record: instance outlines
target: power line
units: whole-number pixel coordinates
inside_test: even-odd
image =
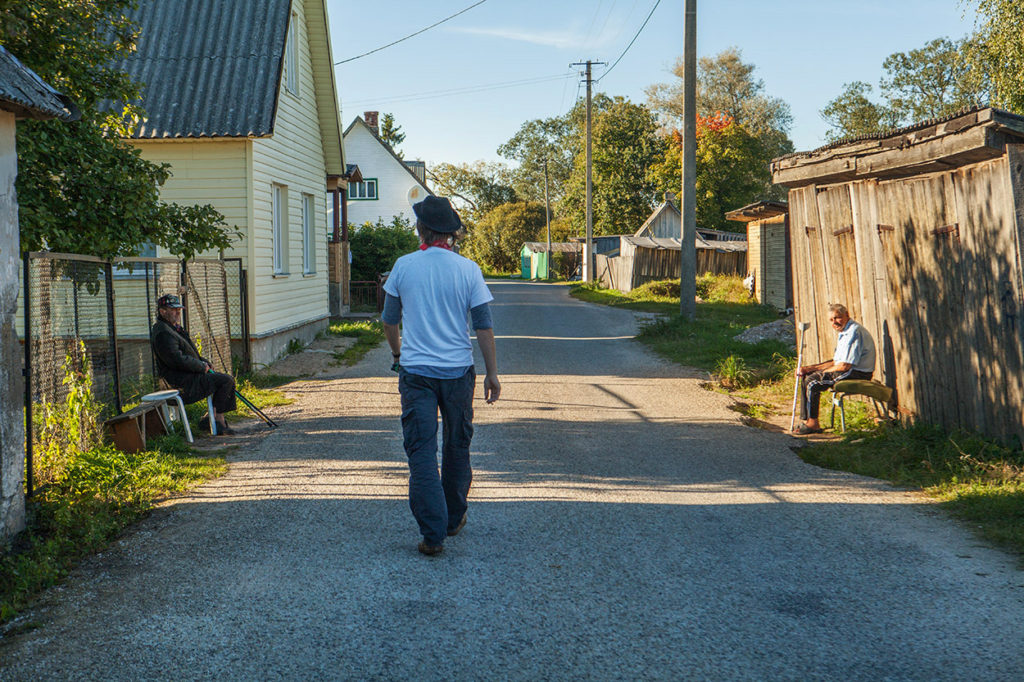
[[[432,91],[380,98],[374,98],[343,102],[345,107],[367,104],[382,104],[403,101],[413,101],[441,97],[461,95],[490,90],[536,84],[564,79],[568,80],[573,74],[565,74],[542,76],[498,83],[485,84],[442,90]]]
[[[336,62],[335,66],[349,62],[369,55],[395,45],[448,21],[487,1],[485,0],[480,0],[472,5],[427,27],[400,39],[365,53]]]
[[[599,82],[612,71],[623,57],[627,53],[648,23],[654,12],[657,8],[661,0],[656,0],[655,4],[636,34],[620,55],[602,76],[594,82]]]

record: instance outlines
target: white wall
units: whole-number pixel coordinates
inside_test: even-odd
[[[5,541],[24,528],[25,516],[23,485],[24,448],[23,389],[21,375],[20,351],[14,325],[20,268],[18,215],[14,185],[17,169],[15,142],[15,118],[13,114],[0,110],[0,355],[0,432],[3,436],[0,440],[0,552]]]
[[[358,165],[363,178],[377,180],[378,200],[349,200],[347,204],[347,215],[350,228],[357,227],[368,221],[375,222],[380,218],[386,223],[391,221],[394,216],[401,214],[412,223],[414,216],[408,197],[409,190],[414,186],[420,188],[420,195],[416,201],[421,201],[426,195],[422,187],[404,165],[394,158],[364,126],[356,123],[344,138],[346,163]]]

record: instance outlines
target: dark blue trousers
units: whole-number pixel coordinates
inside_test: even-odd
[[[463,376],[456,379],[437,379],[411,374],[402,370],[399,377],[404,445],[410,467],[409,500],[411,510],[427,544],[442,545],[449,530],[457,526],[467,509],[467,498],[472,478],[469,450],[473,432],[473,400],[476,372],[471,368]],[[442,424],[442,454],[440,474],[437,461],[438,413]]]

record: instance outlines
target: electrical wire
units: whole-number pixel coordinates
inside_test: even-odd
[[[610,73],[629,50],[635,42],[647,24],[660,3],[661,0],[656,0],[656,1],[650,12],[634,37],[615,61],[601,77],[595,80],[595,83],[601,80]]]
[[[431,91],[381,98],[376,98],[343,102],[344,107],[366,104],[380,104],[420,100],[441,97],[461,95],[490,90],[536,84],[563,79],[567,80],[574,75],[572,73],[543,76],[505,82],[462,87],[444,90]]]
[[[335,66],[349,62],[369,55],[400,43],[448,21],[486,2],[486,0],[479,0],[478,2],[423,29],[388,44],[362,54],[336,62]]]

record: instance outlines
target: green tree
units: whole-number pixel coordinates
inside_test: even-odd
[[[965,107],[989,100],[990,83],[985,71],[969,57],[977,51],[978,36],[953,41],[945,37],[933,40],[920,48],[891,54],[883,63],[884,74],[879,83],[881,102],[872,101],[872,85],[861,81],[845,84],[842,93],[826,105],[821,114],[830,127],[826,135],[829,141],[881,132],[927,119],[947,116]]]
[[[464,243],[463,254],[477,262],[481,266],[497,272],[516,272],[520,266],[520,252],[525,242],[540,241],[541,232],[545,229],[545,214],[543,205],[535,202],[519,201],[500,205],[489,210],[473,227]]]
[[[398,145],[402,144],[406,137],[405,133],[401,132],[401,126],[396,125],[394,116],[390,113],[384,113],[381,118],[380,135],[381,140],[391,147],[398,157],[404,159],[404,153],[398,150]]]
[[[938,38],[915,50],[893,53],[882,63],[885,74],[880,83],[880,89],[889,109],[904,123],[945,116],[987,99],[984,80],[979,80],[965,56],[969,39],[953,41],[947,38]]]
[[[1024,80],[1021,76],[1024,72],[1024,5],[1018,0],[962,0],[966,6],[976,5],[976,38],[969,43],[966,52],[977,73],[988,79],[992,104],[1020,114],[1024,114]]]
[[[471,164],[465,163],[458,164],[440,163],[427,171],[436,193],[445,196],[454,197],[461,204],[460,217],[472,223],[497,206],[517,201],[516,191],[510,185],[508,168],[502,163],[486,162],[481,160]]]
[[[767,169],[772,159],[793,151],[793,145],[788,136],[792,121],[792,115],[788,104],[781,99],[766,94],[764,81],[755,76],[756,66],[743,62],[741,52],[733,46],[714,56],[700,58],[697,71],[697,114],[708,120],[722,113],[758,140],[758,148],[762,156],[760,162],[765,168],[760,194],[766,197],[775,196],[779,190],[772,185]],[[649,106],[659,114],[666,134],[682,127],[683,75],[683,59],[679,57],[673,70],[676,80],[666,84],[655,84],[646,89]]]
[[[568,112],[562,116],[528,121],[522,125],[515,135],[497,149],[500,155],[517,163],[510,176],[511,184],[519,196],[531,201],[544,202],[545,162],[547,166],[549,196],[553,205],[558,203],[564,195],[576,155],[583,151],[580,127],[585,119],[585,103],[581,100]],[[600,94],[591,101],[595,111],[603,109],[607,104],[607,97]]]
[[[721,114],[710,118],[698,117],[696,156],[696,222],[701,227],[731,231],[742,231],[743,227],[725,218],[725,213],[764,197],[762,190],[770,169],[763,161],[763,152],[760,140],[728,117]],[[673,131],[663,161],[651,169],[660,192],[669,191],[679,194],[681,182],[681,159],[682,137],[680,131]]]
[[[169,166],[143,161],[140,152],[122,140],[144,114],[137,105],[139,90],[126,74],[110,66],[118,57],[134,49],[137,28],[122,14],[133,0],[0,0],[0,42],[36,73],[74,100],[82,114],[79,122],[25,121],[18,124],[17,139],[19,170],[17,181],[22,247],[28,250],[48,249],[110,257],[132,255],[146,242],[154,242],[185,258],[211,248],[226,248],[237,233],[227,228],[221,215],[210,206],[182,207],[160,201],[158,187],[167,179]]]
[[[352,253],[351,280],[356,281],[376,281],[381,273],[390,271],[398,257],[416,250],[419,244],[419,238],[409,221],[402,214],[394,217],[390,223],[385,223],[379,218],[376,223],[368,221],[350,232],[350,246]]]
[[[894,127],[898,120],[894,112],[883,105],[871,102],[872,85],[861,81],[844,84],[844,90],[838,97],[829,102],[820,113],[830,128],[825,137],[831,142],[846,138],[878,133]]]
[[[635,104],[620,96],[608,100],[605,108],[592,116],[592,185],[593,221],[595,235],[625,234],[635,232],[649,215],[655,203],[657,192],[655,182],[649,171],[664,158],[666,142],[659,130],[655,115],[645,105]],[[559,215],[568,218],[575,234],[585,233],[585,186],[586,175],[585,152],[575,155],[573,169],[563,198],[558,207]],[[582,139],[586,132],[580,121],[577,134]]]

